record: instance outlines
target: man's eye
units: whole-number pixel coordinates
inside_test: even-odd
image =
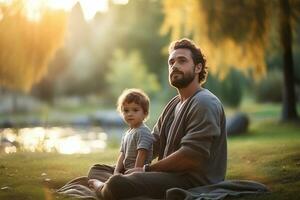
[[[184,63],[185,61],[185,59],[179,59],[178,62],[180,63]]]

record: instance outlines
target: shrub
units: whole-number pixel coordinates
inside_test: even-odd
[[[210,90],[217,96],[218,96],[225,105],[232,107],[238,107],[241,102],[243,95],[243,90],[245,83],[245,78],[242,73],[241,73],[234,69],[232,69],[223,80],[220,80],[215,76],[211,74],[209,75],[206,83],[205,86],[206,87]]]
[[[282,88],[283,84],[282,73],[278,70],[272,70],[274,71],[269,72],[266,77],[261,80],[256,84],[255,85],[254,93],[255,97],[258,102],[281,102],[282,98]]]

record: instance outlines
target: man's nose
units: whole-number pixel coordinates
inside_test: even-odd
[[[181,72],[180,69],[179,65],[178,64],[174,64],[170,69],[170,71],[169,69],[170,73],[177,72]]]
[[[171,65],[171,69],[174,69],[172,70],[177,69],[178,69],[178,64],[179,63],[175,62]]]

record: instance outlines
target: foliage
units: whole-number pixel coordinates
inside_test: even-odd
[[[61,75],[68,65],[70,61],[68,56],[67,53],[64,48],[60,48],[62,49],[57,50],[55,57],[52,59],[48,65],[48,71],[47,75],[43,77],[39,83],[34,85],[33,86],[31,90],[31,94],[39,99],[49,103],[53,103],[55,95],[61,92],[59,89],[62,89],[56,85],[62,82],[58,82],[59,78],[61,78]]]
[[[65,31],[66,17],[64,12],[51,10],[44,7],[40,9],[40,15],[38,19],[30,19],[26,14],[26,3],[22,0],[14,0],[9,4],[0,2],[0,53],[0,85],[18,90],[28,91],[34,83],[38,82],[47,72],[47,66],[57,49],[62,45]]]
[[[101,59],[109,54],[111,52],[106,43],[99,45],[99,38],[93,30],[92,28],[97,29],[103,25],[101,24],[93,24],[93,27],[85,21],[82,9],[78,2],[73,8],[68,17],[67,32],[66,31],[65,43],[62,49],[57,54],[54,60],[49,64],[52,65],[59,66],[61,74],[56,71],[51,71],[46,78],[52,86],[55,94],[62,95],[60,94],[71,95],[83,95],[88,94],[92,91],[97,92],[107,85],[101,84],[97,81],[99,77],[103,77],[103,70],[106,63]],[[99,35],[105,40],[106,39],[103,34]],[[102,48],[106,48],[106,51],[103,51]],[[104,31],[102,31],[108,35],[110,34]],[[97,62],[100,58],[101,63]]]
[[[163,52],[163,48],[168,44],[169,40],[169,36],[162,36],[158,33],[163,20],[162,6],[160,1],[139,0],[137,1],[129,1],[127,5],[121,8],[115,8],[119,13],[116,19],[117,26],[119,30],[123,30],[119,37],[120,39],[120,43],[119,48],[130,51],[135,50],[139,50],[141,53],[141,57],[144,61],[147,66],[149,71],[156,73],[158,76],[162,74],[163,69],[167,69],[167,60],[166,56]],[[165,76],[159,76],[159,80],[165,79]]]
[[[227,77],[221,83],[221,84],[223,87],[223,89],[221,91],[221,96],[227,104],[228,106],[237,107],[238,107],[241,102],[243,95],[243,91],[244,87],[243,86],[243,82],[241,74],[237,71],[235,70],[231,70]]]
[[[55,71],[51,71],[46,78],[53,87],[54,94],[63,95],[87,95],[95,93],[101,95],[103,99],[111,102],[111,96],[108,95],[113,88],[107,81],[106,77],[109,70],[110,62],[114,57],[114,53],[117,49],[121,49],[126,52],[139,51],[139,57],[149,72],[155,73],[160,82],[166,78],[163,73],[167,69],[166,56],[161,53],[163,48],[168,41],[168,36],[161,37],[158,31],[163,18],[160,1],[138,0],[140,1],[130,1],[125,5],[111,3],[107,12],[98,12],[92,21],[84,21],[83,13],[79,2],[77,3],[70,12],[66,33],[65,44],[52,63],[59,65],[61,70],[59,74]],[[64,65],[59,63],[61,59],[56,58],[66,58],[61,61]]]
[[[216,73],[222,73],[223,76],[228,73],[230,68],[236,68],[248,74],[250,67],[253,71],[254,77],[255,78],[266,73],[266,65],[265,60],[267,53],[272,53],[280,47],[278,30],[279,28],[275,21],[278,21],[279,5],[278,1],[271,1],[263,0],[259,1],[235,0],[200,0],[202,1],[194,0],[183,1],[177,0],[163,0],[163,7],[165,16],[161,32],[163,35],[170,32],[173,40],[183,37],[193,37],[198,44],[200,44],[202,49],[207,57],[211,72]],[[293,28],[297,29],[297,17],[300,12],[299,1],[295,1],[291,0],[290,2],[294,18],[292,20]]]
[[[205,82],[205,87],[212,91],[215,95],[219,97],[224,104],[231,107],[238,107],[240,104],[242,100],[243,96],[243,90],[245,87],[246,83],[244,75],[236,70],[232,69],[231,69],[226,78],[222,79],[218,79],[217,75],[209,75],[206,84]]]
[[[108,73],[106,77],[109,84],[111,88],[110,92],[114,98],[118,97],[124,89],[129,88],[140,88],[150,95],[158,91],[160,88],[156,75],[148,71],[146,66],[141,59],[141,54],[137,51],[130,52],[126,55],[123,50],[118,50],[114,52],[114,56],[110,63],[110,68]]]
[[[251,66],[254,70],[256,75],[263,75],[265,72],[265,64],[264,60],[265,54],[264,49],[267,40],[268,26],[268,20],[264,20],[267,13],[266,1],[262,1],[255,3],[252,1],[232,1],[214,0],[216,1],[204,0],[200,1],[194,0],[189,0],[189,2],[166,0],[164,2],[165,15],[166,15],[162,28],[162,33],[165,34],[172,31],[172,39],[177,39],[183,36],[193,36],[195,40],[201,47],[208,59],[208,63],[211,67],[210,71],[214,73],[222,73],[221,76],[225,76],[231,67],[237,68],[245,72]]]
[[[254,90],[256,99],[259,101],[257,102],[281,102],[282,100],[282,93],[283,87],[282,89],[283,82],[281,74],[278,70],[272,70],[274,71],[267,73],[269,74],[257,83]]]
[[[171,31],[172,39],[177,39],[183,36],[189,37],[193,36],[194,40],[204,49],[204,53],[207,57],[211,72],[215,73],[220,73],[222,79],[226,75],[231,67],[237,68],[246,73],[252,71],[252,75],[256,79],[266,74],[266,66],[265,59],[268,52],[272,52],[274,43],[282,48],[284,83],[283,108],[282,116],[283,120],[293,120],[299,118],[296,109],[295,90],[294,92],[293,54],[292,43],[293,39],[293,34],[299,24],[300,8],[300,1],[296,0],[287,0],[271,1],[263,0],[259,1],[237,0],[203,0],[199,1],[195,0],[182,1],[178,0],[164,0],[163,5],[165,15],[165,19],[161,30],[164,35]]]

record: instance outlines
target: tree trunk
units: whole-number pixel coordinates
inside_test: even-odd
[[[293,65],[292,42],[291,19],[291,11],[290,4],[289,0],[280,0],[280,30],[281,44],[283,48],[283,74],[284,78],[283,95],[282,121],[290,121],[298,119],[296,107],[295,89],[294,78]]]

